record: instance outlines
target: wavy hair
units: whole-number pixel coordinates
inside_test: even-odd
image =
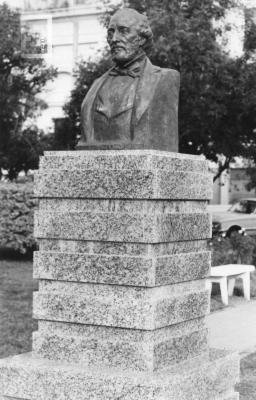
[[[128,11],[128,13],[133,14],[139,21],[138,27],[137,27],[139,35],[146,40],[143,46],[143,50],[147,53],[148,52],[152,49],[153,45],[153,33],[149,24],[149,22],[147,16],[140,13],[134,9],[126,7],[120,9],[112,16],[114,16],[119,13],[124,11]]]
[[[153,33],[149,24],[149,22],[147,16],[137,13],[140,15],[141,21],[138,28],[140,36],[147,40],[143,46],[144,51],[147,52],[151,50],[153,46]]]

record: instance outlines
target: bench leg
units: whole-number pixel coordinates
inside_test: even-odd
[[[229,296],[233,296],[234,289],[235,283],[235,278],[229,278],[228,281],[228,294]]]
[[[250,272],[248,272],[244,273],[241,277],[242,281],[243,281],[243,285],[244,295],[245,299],[249,301],[250,299]]]
[[[209,291],[211,295],[212,287],[212,283],[210,279],[206,279],[206,289],[209,290]]]
[[[223,304],[228,305],[228,296],[227,283],[227,279],[226,277],[222,277],[220,280],[220,286],[221,296]]]

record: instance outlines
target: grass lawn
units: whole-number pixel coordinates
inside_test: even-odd
[[[0,260],[0,357],[26,352],[31,350],[31,337],[34,323],[32,321],[32,294],[33,290],[32,271],[32,261],[13,260]]]
[[[237,388],[237,392],[238,390],[240,394],[240,400],[255,400],[256,398],[256,353],[252,353],[241,360],[240,377],[240,383]]]
[[[32,299],[33,287],[36,288],[36,284],[33,285],[32,276],[32,261],[12,259],[0,259],[0,358],[15,354],[26,352],[31,350],[31,341],[32,331],[37,329],[37,324],[32,322]],[[240,400],[252,400],[256,399],[256,353],[253,353],[241,360],[241,381],[237,388],[240,394]],[[219,302],[219,298],[215,301]]]

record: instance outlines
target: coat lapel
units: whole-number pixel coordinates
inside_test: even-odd
[[[158,66],[153,66],[147,58],[142,76],[139,82],[134,105],[135,113],[135,117],[134,121],[135,125],[138,123],[142,116],[149,106],[152,100],[157,86],[161,76],[161,70]]]
[[[83,132],[85,133],[86,137],[86,141],[93,141],[93,135],[94,131],[93,126],[93,117],[94,105],[98,92],[105,82],[107,78],[109,73],[112,69],[111,67],[111,69],[104,74],[104,75],[94,82],[83,101],[81,108],[81,119]]]
[[[161,69],[158,67],[152,65],[148,58],[146,61],[145,66],[141,77],[139,81],[138,86],[136,93],[134,105],[134,117],[133,124],[136,126],[144,113],[148,108],[153,97],[157,86],[161,76]],[[94,132],[93,131],[93,118],[94,104],[98,93],[100,89],[103,85],[108,77],[109,73],[113,68],[108,71],[94,83],[88,92],[82,104],[81,111],[82,118],[81,119],[83,131],[86,136],[86,141],[93,141]]]

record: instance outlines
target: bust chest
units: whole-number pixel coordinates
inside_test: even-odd
[[[99,91],[95,102],[94,115],[94,138],[99,141],[108,140],[118,140],[121,133],[123,138],[130,140],[130,126],[138,79],[128,76],[108,76],[104,84]]]

